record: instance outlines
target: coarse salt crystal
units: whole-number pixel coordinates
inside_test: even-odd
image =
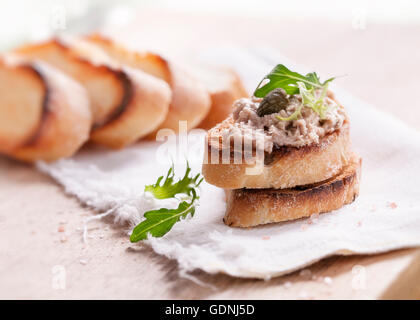
[[[315,213],[310,216],[310,221],[314,223],[315,223],[317,222],[319,218],[319,214],[317,213]]]
[[[292,283],[289,281],[288,281],[284,283],[284,287],[287,289],[290,289],[292,287]]]
[[[387,205],[392,209],[396,209],[397,208],[397,204],[394,202],[392,202]]]
[[[312,273],[311,274],[311,270],[307,269],[302,269],[304,270],[301,270],[299,274],[301,277],[310,278]]]
[[[323,280],[325,284],[329,285],[332,284],[333,280],[332,282],[332,278],[328,277],[324,277],[324,280]]]
[[[78,261],[81,263],[79,264],[86,265],[87,263],[87,261],[83,259],[82,259]]]

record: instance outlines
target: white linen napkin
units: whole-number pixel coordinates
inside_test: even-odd
[[[200,269],[210,273],[222,272],[233,276],[266,279],[293,271],[335,254],[372,254],[405,247],[420,246],[420,190],[417,183],[420,178],[420,133],[392,116],[384,113],[332,85],[338,99],[347,109],[351,122],[351,134],[354,148],[363,158],[362,174],[360,195],[355,202],[331,213],[322,214],[318,217],[268,225],[250,229],[238,229],[225,226],[222,221],[225,207],[223,190],[203,182],[201,190],[200,205],[194,217],[176,224],[172,230],[162,238],[151,238],[145,242],[157,253],[178,261],[180,270],[184,272]],[[36,166],[61,184],[66,192],[77,197],[80,201],[103,212],[116,207],[116,211],[110,211],[117,222],[129,221],[132,226],[140,221],[146,210],[177,205],[172,201],[155,201],[149,196],[143,194],[144,186],[155,182],[158,176],[166,174],[170,164],[170,153],[176,161],[176,173],[181,176],[185,167],[184,153],[176,149],[176,144],[165,143],[165,148],[155,142],[141,142],[124,150],[114,151],[99,149],[84,150],[74,157],[51,164],[40,163]],[[296,69],[295,64],[266,48],[251,51],[238,48],[221,48],[208,53],[201,58],[207,61],[221,61],[235,68],[242,76],[250,92],[261,78],[277,63],[283,63]],[[194,173],[201,169],[203,145],[203,132],[196,132],[189,135],[189,141],[186,152]],[[301,72],[306,68],[297,68]]]

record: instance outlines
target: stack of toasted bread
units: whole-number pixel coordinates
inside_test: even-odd
[[[361,167],[361,158],[352,151],[349,133],[349,121],[346,117],[341,127],[325,135],[317,142],[302,146],[275,145],[271,152],[263,152],[262,162],[257,156],[254,148],[252,161],[246,161],[244,157],[245,153],[243,149],[233,148],[231,141],[223,141],[223,131],[235,127],[235,121],[232,116],[210,130],[207,139],[207,150],[202,170],[206,181],[225,190],[227,207],[224,219],[225,224],[234,227],[250,227],[263,224],[292,220],[331,211],[340,208],[344,205],[352,202],[358,196]],[[328,94],[334,99],[332,93]]]
[[[231,111],[231,105],[234,100],[247,95],[237,75],[231,70],[206,67],[206,72],[193,72],[184,68],[153,53],[132,51],[100,35],[92,35],[81,38],[65,39],[55,39],[42,43],[26,45],[0,57],[0,152],[15,158],[26,161],[46,160],[50,161],[73,155],[87,140],[113,148],[121,148],[143,138],[154,138],[159,129],[166,128],[176,133],[179,127],[179,121],[187,121],[188,130],[197,127],[208,128],[224,119]]]

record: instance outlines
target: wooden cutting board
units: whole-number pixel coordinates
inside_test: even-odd
[[[55,182],[28,166],[0,157],[0,298],[82,298],[219,299],[338,299],[420,298],[420,249],[408,249],[372,256],[332,257],[319,262],[304,271],[266,281],[233,278],[225,275],[209,275],[199,271],[193,275],[205,285],[200,285],[179,276],[176,262],[157,255],[146,247],[131,244],[123,228],[114,227],[108,220],[90,223],[88,245],[83,244],[81,230],[84,220],[92,214],[91,210],[79,204],[76,199],[67,196]],[[218,16],[141,12],[135,24],[119,32],[120,39],[136,46],[144,45],[179,55],[185,55],[185,47],[192,54],[209,47],[221,44],[253,45],[268,44],[294,60],[327,74],[350,74],[338,83],[352,93],[393,114],[419,129],[420,110],[412,105],[412,98],[405,92],[416,92],[418,71],[413,67],[420,65],[420,55],[406,57],[417,49],[420,26],[393,26],[367,25],[366,30],[353,30],[350,22],[278,21],[267,19],[238,18]],[[309,28],[316,37],[306,37]]]

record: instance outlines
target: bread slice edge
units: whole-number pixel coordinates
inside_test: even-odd
[[[285,189],[248,189],[226,190],[226,199],[227,207],[224,219],[224,223],[232,227],[251,227],[264,224],[287,221],[311,216],[313,214],[318,214],[328,212],[339,209],[346,204],[353,202],[359,193],[359,186],[362,160],[360,156],[352,154],[349,164],[343,168],[339,174],[325,181],[311,185]]]
[[[224,158],[225,151],[221,147],[217,134],[213,135],[215,127],[209,131],[206,151],[202,168],[203,175],[207,182],[221,188],[228,189],[255,188],[269,188],[282,189],[324,181],[338,174],[349,162],[351,156],[350,123],[346,120],[341,128],[321,138],[319,142],[301,147],[283,146],[275,150],[270,154],[264,154],[264,165],[258,170],[251,170],[256,166],[255,162],[242,160],[241,163],[235,163],[235,151],[230,152],[227,164]],[[233,121],[231,117],[220,125],[227,126]]]

